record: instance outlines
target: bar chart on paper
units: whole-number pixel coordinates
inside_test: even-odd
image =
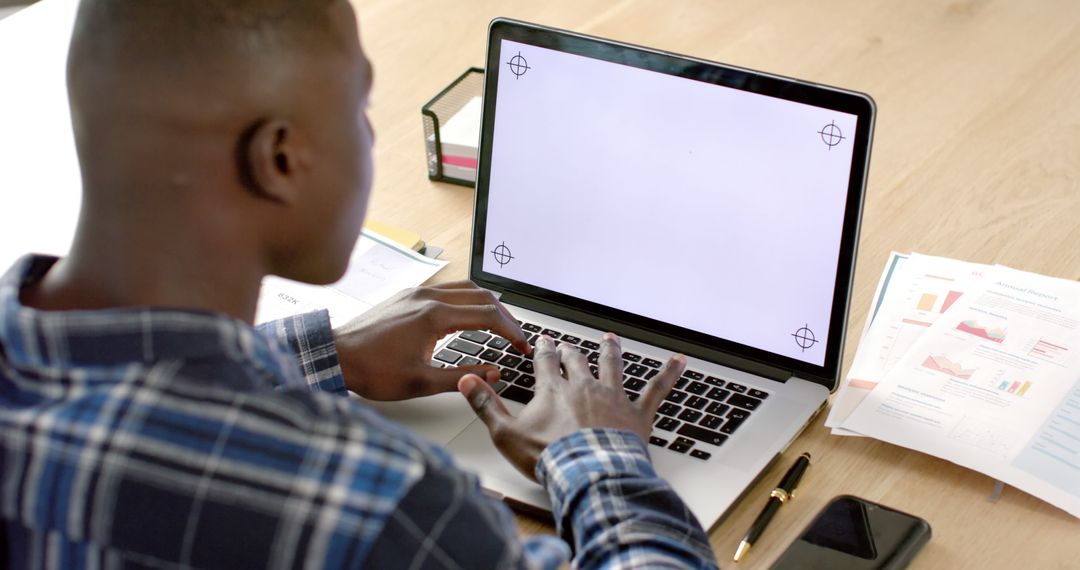
[[[1043,339],[1038,339],[1027,353],[1027,356],[1053,363],[1059,363],[1069,356],[1069,349],[1058,344],[1052,343]]]

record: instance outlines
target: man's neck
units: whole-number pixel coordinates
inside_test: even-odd
[[[181,234],[164,227],[152,232],[119,232],[115,227],[96,232],[93,223],[81,224],[70,254],[58,262],[41,281],[23,290],[22,303],[43,310],[90,310],[121,307],[148,306],[195,309],[223,313],[253,323],[263,269],[252,255],[246,255],[228,239],[215,240],[193,228]]]

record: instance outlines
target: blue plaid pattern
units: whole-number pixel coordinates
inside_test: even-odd
[[[550,535],[518,539],[510,511],[481,492],[475,477],[455,468],[445,451],[420,440],[346,395],[326,311],[309,313],[256,328],[222,315],[194,311],[141,308],[60,312],[37,311],[19,304],[19,288],[42,278],[56,258],[25,257],[0,282],[0,567],[17,568],[343,568],[376,567],[451,568],[556,568],[570,559],[568,543]],[[550,490],[560,531],[575,547],[579,567],[713,566],[703,531],[669,487],[652,472],[645,447],[636,436],[611,430],[587,430],[557,441],[544,454],[537,472]]]

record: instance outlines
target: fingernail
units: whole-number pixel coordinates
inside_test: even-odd
[[[673,356],[673,360],[681,364],[685,364],[686,363],[686,359],[685,355],[681,354],[675,354],[677,355]]]
[[[553,346],[553,342],[551,338],[543,335],[542,334],[538,340],[537,338],[537,347],[550,348]]]
[[[615,334],[610,332],[608,332],[603,335],[603,340],[608,341],[615,341],[617,338]]]

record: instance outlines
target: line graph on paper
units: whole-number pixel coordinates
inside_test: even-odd
[[[1011,455],[1015,444],[1015,436],[1006,429],[970,416],[964,416],[953,428],[947,437],[959,443],[975,447],[1004,459],[1008,459]]]

